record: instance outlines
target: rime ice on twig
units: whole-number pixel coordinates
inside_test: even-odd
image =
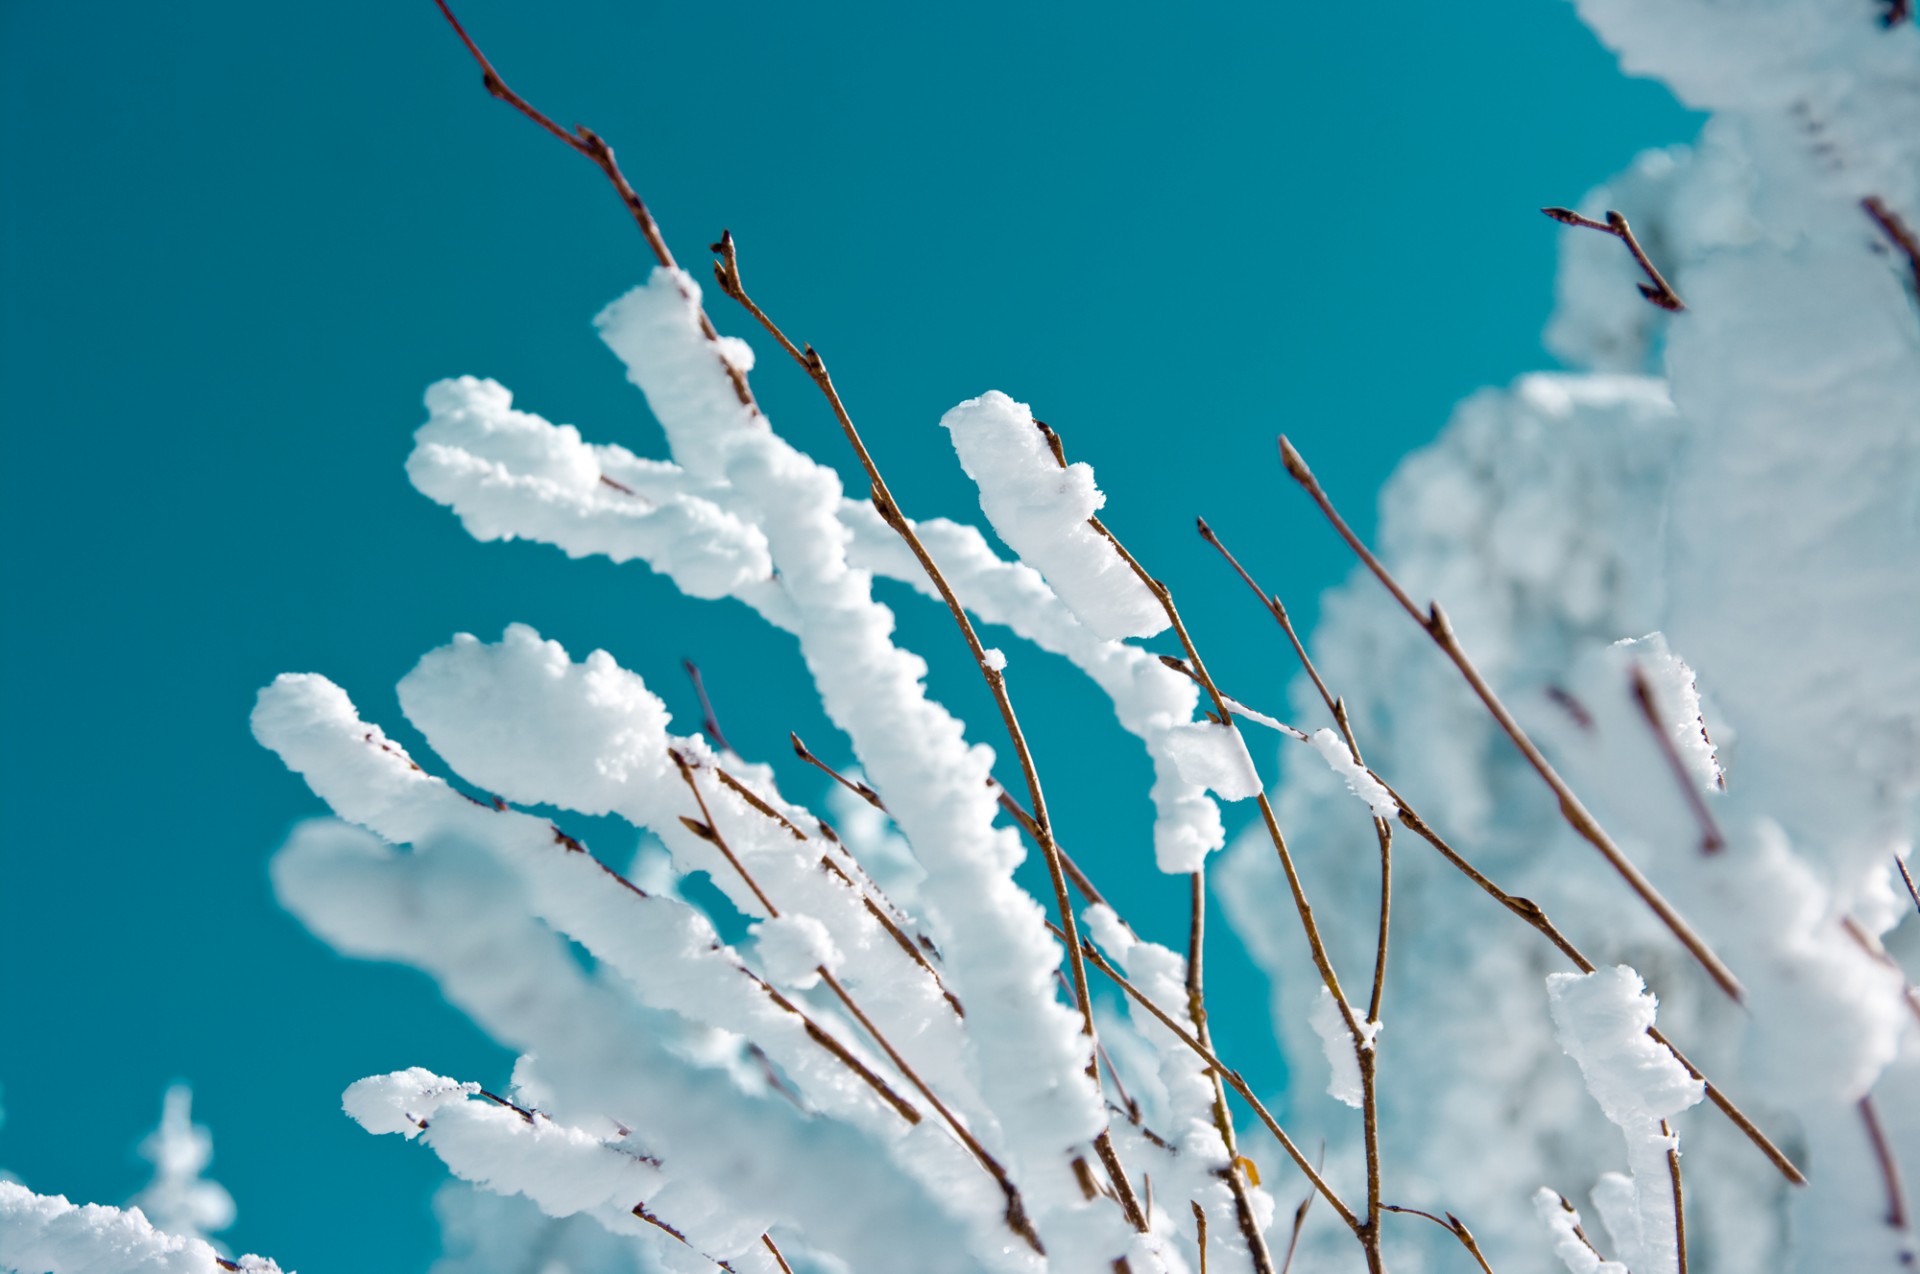
[[[1703,1084],[1646,1034],[1655,1021],[1655,1002],[1633,970],[1623,965],[1586,974],[1553,974],[1547,981],[1556,1034],[1563,1048],[1578,1064],[1591,1094],[1625,1139],[1631,1176],[1607,1173],[1595,1191],[1595,1199],[1624,1264],[1638,1274],[1676,1274],[1679,1266],[1672,1156],[1679,1146],[1666,1121],[1702,1099]]]

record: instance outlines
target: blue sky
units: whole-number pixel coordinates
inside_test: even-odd
[[[0,645],[0,1075],[7,1107],[0,1162],[39,1190],[119,1203],[141,1183],[130,1148],[155,1121],[166,1082],[188,1078],[242,1218],[230,1240],[312,1273],[424,1267],[435,1242],[424,1204],[442,1170],[419,1149],[369,1138],[339,1114],[338,1092],[355,1077],[409,1065],[500,1081],[505,1060],[413,974],[336,959],[272,903],[264,863],[291,821],[319,807],[247,734],[253,692],[280,670],[323,671],[405,738],[391,686],[428,647],[523,619],[580,653],[604,645],[696,720],[678,658],[700,658],[735,746],[774,758],[789,727],[832,754],[794,652],[737,606],[683,603],[660,578],[527,545],[475,545],[400,472],[428,381],[468,372],[502,379],[525,408],[656,454],[659,432],[588,325],[595,310],[643,276],[646,252],[595,171],[493,101],[429,2],[270,7],[210,0],[175,6],[10,4],[0,9],[0,376],[6,403]],[[472,3],[460,12],[512,84],[565,122],[587,122],[611,140],[684,261],[731,226],[756,297],[824,354],[907,512],[978,518],[936,419],[951,404],[994,387],[1034,404],[1111,493],[1105,519],[1175,589],[1199,642],[1236,693],[1273,702],[1290,670],[1267,627],[1190,529],[1203,513],[1305,620],[1347,564],[1277,473],[1272,436],[1284,428],[1362,524],[1380,479],[1470,391],[1542,365],[1555,230],[1535,209],[1573,201],[1644,147],[1688,139],[1698,124],[1655,87],[1623,79],[1564,3],[1493,0],[1471,6],[776,6]],[[1036,659],[1024,702],[1063,838],[1145,928],[1175,935],[1183,893],[1151,872],[1142,764],[1086,690]],[[1211,955],[1221,1049],[1277,1083],[1259,983],[1223,948]],[[759,343],[757,390],[779,429],[850,474],[843,443],[806,382]],[[903,631],[934,660],[934,691],[997,735],[946,621],[900,593]]]

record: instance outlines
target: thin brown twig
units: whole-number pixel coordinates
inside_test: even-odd
[[[1349,1028],[1362,1081],[1363,1124],[1368,1185],[1368,1209],[1366,1225],[1356,1231],[1365,1252],[1369,1270],[1377,1274],[1383,1267],[1379,1238],[1380,1167],[1376,1091],[1376,1055],[1341,988],[1289,850],[1264,790],[1256,795],[1263,822],[1281,860],[1313,959],[1325,986],[1340,1007]],[[1188,660],[1193,676],[1207,693],[1221,726],[1239,732],[1227,700],[1212,678],[1176,607],[1169,586],[1153,576],[1098,517],[1091,517],[1087,525],[1105,538],[1160,604]],[[1049,431],[1057,459],[1065,459],[1056,435]],[[1384,958],[1384,930],[1380,947]]]
[[[1886,1225],[1897,1230],[1907,1230],[1909,1223],[1902,1177],[1890,1142],[1878,1117],[1876,1106],[1870,1093],[1859,1101],[1858,1106],[1884,1184],[1887,1200]]]
[[[1423,614],[1384,565],[1348,525],[1290,441],[1282,435],[1278,443],[1287,472],[1306,490],[1337,533],[1455,666],[1496,721],[1556,797],[1565,820],[1592,845],[1693,956],[1731,999],[1744,1002],[1744,990],[1733,973],[1619,848],[1555,770],[1504,705],[1466,653],[1437,600]]]
[[[1199,1274],[1208,1274],[1208,1224],[1205,1210],[1197,1200],[1191,1202],[1192,1211],[1196,1222],[1199,1260]]]
[[[1631,675],[1632,692],[1643,719],[1648,726],[1673,777],[1702,831],[1701,854],[1712,855],[1720,853],[1727,843],[1713,813],[1706,803],[1678,751],[1656,702],[1653,688],[1643,669],[1635,665]]]
[[[1263,589],[1202,517],[1195,520],[1199,535],[1222,556],[1275,619],[1339,729],[1356,766],[1367,767],[1346,711],[1344,698],[1334,697],[1297,633],[1279,596]],[[1381,862],[1380,906],[1373,980],[1368,1011],[1368,1021],[1379,1021],[1384,989],[1391,916],[1392,866],[1392,826],[1387,820],[1376,815],[1374,821]]]
[[[793,1274],[792,1268],[772,1238],[770,1234],[763,1234],[762,1241],[783,1274]]]
[[[733,752],[719,725],[699,667],[692,659],[683,657],[682,664],[693,685],[702,713],[702,729],[721,752]]]
[[[1447,1213],[1445,1219],[1417,1208],[1386,1204],[1383,1210],[1425,1218],[1446,1230],[1456,1238],[1475,1260],[1485,1274],[1493,1274],[1491,1267],[1468,1227],[1453,1213]]]
[[[1288,1244],[1278,1274],[1289,1274],[1291,1263],[1297,1251],[1306,1218],[1317,1195],[1314,1191],[1309,1191],[1294,1211],[1291,1225]]]
[[[1567,225],[1594,230],[1616,237],[1624,243],[1650,282],[1638,285],[1640,293],[1651,303],[1670,312],[1680,312],[1687,309],[1678,295],[1653,264],[1634,235],[1625,217],[1616,211],[1607,211],[1605,221],[1596,221],[1563,207],[1548,207],[1540,209],[1547,217]]]
[[[1087,1072],[1089,1081],[1098,1089],[1098,1069],[1091,1045],[1098,1039],[1077,922],[1068,897],[1067,882],[1054,845],[1049,814],[1035,762],[1006,687],[1005,672],[991,663],[966,611],[912,525],[900,509],[835,386],[823,359],[811,346],[797,347],[745,291],[739,268],[737,248],[730,234],[724,231],[721,240],[712,246],[718,257],[713,268],[721,290],[744,307],[812,379],[830,407],[870,483],[870,499],[881,518],[902,538],[944,601],[994,700],[1021,767],[1064,930],[1083,1030],[1089,1041]],[[1148,1232],[1149,1223],[1114,1148],[1110,1131],[1104,1125],[1094,1139],[1095,1149],[1119,1193],[1123,1211],[1137,1232]]]
[[[1882,198],[1876,195],[1862,199],[1862,208],[1883,234],[1906,259],[1908,263],[1916,296],[1920,296],[1920,238]]]
[[[964,1018],[965,1012],[960,1002],[945,985],[944,981],[923,950],[905,931],[900,921],[890,914],[890,900],[884,908],[872,895],[880,891],[862,869],[859,882],[829,854],[823,853],[818,863],[823,870],[837,878],[858,896],[864,908],[906,954],[928,974],[957,1016]],[[806,842],[809,838],[799,828],[746,785],[723,768],[715,765],[714,772],[723,784],[732,790],[757,812],[777,823],[799,841]],[[836,837],[831,840],[859,871],[859,865],[850,852]]]
[[[1023,1199],[1007,1171],[939,1097],[825,965],[814,970],[822,981],[899,1071],[941,1117],[958,1140],[994,1178],[1005,1196],[1007,1225],[1039,1254],[1045,1250],[1027,1215]],[[747,885],[770,919],[780,917],[780,910],[732,848],[716,823],[690,763],[677,749],[668,751],[698,806],[703,822],[683,818],[690,828],[714,845]]]
[[[1903,856],[1896,854],[1894,859],[1896,867],[1918,911],[1920,911],[1920,888],[1916,887],[1915,880]]]
[[[1671,1183],[1677,1256],[1677,1274],[1689,1274],[1689,1259],[1686,1229],[1683,1184],[1679,1149],[1676,1141],[1668,1150],[1666,1155]],[[1667,1121],[1662,1120],[1660,1125],[1663,1135],[1672,1140],[1673,1132]]]
[[[648,208],[617,165],[612,148],[594,131],[578,124],[571,133],[509,88],[454,14],[446,0],[435,0],[438,8],[483,73],[483,82],[489,94],[514,108],[572,150],[594,163],[603,172],[628,210],[660,266],[677,269],[674,258]],[[743,373],[716,352],[716,356],[730,380],[740,403],[755,415],[759,412]],[[700,328],[709,341],[717,341],[717,332],[704,310],[696,306]]]
[[[1261,1232],[1237,1164],[1240,1154],[1221,1076],[1215,1071],[1209,1073],[1213,1094],[1213,1118],[1228,1159],[1221,1172],[1233,1197],[1236,1219],[1257,1274],[1273,1274],[1272,1256]],[[1196,871],[1190,875],[1190,914],[1187,983],[1188,1010],[1196,1038],[1209,1049],[1213,1047],[1204,1000],[1204,959],[1206,920],[1206,889],[1204,871]],[[1201,1243],[1204,1255],[1204,1224]]]
[[[797,756],[803,761],[821,770],[850,792],[858,796],[883,813],[887,810],[878,793],[866,783],[851,780],[813,754],[796,733],[790,731],[790,742]]]
[[[1091,945],[1084,949],[1089,963],[1104,974],[1204,1061],[1244,1100],[1316,1189],[1325,1197],[1344,1223],[1358,1235],[1364,1223],[1339,1197],[1303,1154],[1240,1074],[1232,1069],[1168,1012],[1152,1001]],[[1059,937],[1059,929],[1049,923]]]
[[[1503,907],[1541,934],[1582,973],[1591,973],[1598,967],[1551,922],[1543,908],[1530,899],[1510,894],[1473,866],[1414,811],[1397,791],[1374,775],[1400,805],[1400,821],[1434,848],[1441,856]],[[1707,1098],[1726,1115],[1792,1185],[1805,1185],[1808,1179],[1789,1157],[1715,1084],[1655,1027],[1649,1027],[1646,1034],[1671,1052],[1684,1068],[1704,1084]]]

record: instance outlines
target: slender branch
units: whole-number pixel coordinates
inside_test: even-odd
[[[1371,1272],[1383,1269],[1379,1240],[1380,1169],[1376,1088],[1376,1057],[1369,1036],[1361,1028],[1341,988],[1291,856],[1267,796],[1263,790],[1256,795],[1263,822],[1281,859],[1316,968],[1347,1021],[1362,1082],[1363,1122],[1368,1185],[1367,1223],[1356,1232],[1362,1243]],[[1158,600],[1190,664],[1192,675],[1208,694],[1221,725],[1238,732],[1229,703],[1212,678],[1176,607],[1169,587],[1149,573],[1098,517],[1091,517],[1087,525],[1105,537],[1138,578]],[[1056,433],[1048,431],[1058,461],[1065,458]],[[1384,962],[1385,932],[1381,930],[1380,953]]]
[[[677,269],[674,258],[648,208],[620,170],[611,147],[600,136],[582,125],[569,132],[510,89],[453,13],[446,0],[434,0],[445,18],[483,73],[483,83],[490,94],[520,112],[565,145],[600,168],[625,205],[660,266]],[[730,380],[741,404],[756,415],[759,411],[743,374],[716,351],[715,356]],[[717,341],[717,332],[705,312],[696,306],[700,328],[710,342]]]
[[[1365,1224],[1332,1190],[1237,1071],[1231,1069],[1172,1016],[1143,993],[1094,948],[1088,945],[1085,950],[1087,960],[1208,1064],[1249,1106],[1307,1178],[1336,1211],[1344,1223],[1358,1235]],[[1058,936],[1060,930],[1048,923]]]
[[[1401,808],[1400,821],[1427,842],[1488,895],[1547,939],[1582,973],[1592,973],[1598,967],[1550,921],[1543,908],[1530,899],[1509,894],[1475,868],[1409,807],[1399,793],[1383,782]],[[1805,1185],[1808,1179],[1784,1152],[1717,1086],[1655,1027],[1648,1028],[1647,1035],[1668,1049],[1689,1073],[1704,1084],[1707,1098],[1719,1108],[1792,1185]]]
[[[1886,1225],[1897,1230],[1906,1230],[1909,1224],[1905,1195],[1901,1174],[1889,1140],[1878,1117],[1876,1106],[1870,1094],[1861,1099],[1858,1105],[1885,1188],[1887,1199]]]
[[[844,404],[820,355],[810,345],[799,349],[745,291],[739,270],[737,250],[730,234],[725,232],[713,249],[720,257],[713,265],[721,290],[741,304],[808,374],[827,401],[868,478],[871,502],[883,520],[902,538],[943,599],[993,697],[1021,767],[1062,922],[1084,1034],[1089,1040],[1087,1067],[1088,1080],[1098,1089],[1098,1069],[1092,1045],[1098,1040],[1081,943],[1035,762],[1007,690],[1004,671],[994,666],[956,594],[897,503]],[[1096,1151],[1113,1178],[1124,1211],[1137,1232],[1145,1233],[1150,1226],[1113,1147],[1110,1130],[1103,1126],[1093,1141]]]
[[[860,797],[875,808],[886,814],[887,809],[876,791],[866,784],[849,779],[820,759],[810,751],[796,733],[790,732],[790,742],[798,757],[803,761],[821,770],[850,792]]]
[[[1666,1155],[1671,1183],[1677,1253],[1677,1274],[1689,1274],[1689,1261],[1685,1219],[1684,1194],[1679,1150],[1677,1142],[1669,1147]],[[1661,1132],[1670,1139],[1674,1136],[1667,1121],[1661,1120]]]
[[[1920,237],[1878,196],[1870,196],[1862,200],[1862,209],[1907,261],[1916,295],[1920,297]]]
[[[952,1132],[999,1184],[1006,1199],[1006,1220],[1009,1227],[1038,1253],[1044,1254],[1044,1248],[1027,1215],[1022,1197],[1003,1165],[981,1144],[897,1049],[824,964],[814,971],[898,1070],[942,1118]],[[668,752],[699,807],[703,822],[682,819],[691,829],[715,846],[747,885],[770,918],[780,918],[780,910],[731,847],[717,825],[689,762],[677,749]]]
[[[733,752],[719,725],[699,668],[691,658],[682,658],[683,667],[692,683],[703,714],[702,729],[721,752]]]
[[[1540,210],[1547,216],[1566,225],[1594,230],[1616,237],[1624,243],[1650,282],[1638,285],[1640,293],[1652,304],[1672,312],[1680,312],[1686,309],[1679,296],[1652,263],[1634,235],[1625,217],[1616,211],[1608,211],[1604,222],[1585,217],[1567,208],[1547,207]]]
[[[1330,524],[1380,582],[1450,659],[1492,716],[1557,798],[1565,821],[1594,846],[1641,900],[1652,910],[1730,998],[1743,1003],[1745,991],[1733,973],[1630,860],[1583,805],[1499,699],[1464,650],[1437,601],[1423,614],[1399,583],[1345,521],[1293,446],[1283,435],[1278,441],[1287,472],[1308,492]]]
[[[1216,549],[1276,620],[1340,731],[1357,766],[1367,767],[1342,699],[1334,696],[1318,671],[1278,595],[1265,592],[1202,517],[1195,524],[1203,540]],[[1384,986],[1391,914],[1392,862],[1392,827],[1386,820],[1377,816],[1374,820],[1381,861],[1380,908],[1373,982],[1368,1011],[1368,1020],[1379,1022]]]
[[[1918,911],[1920,911],[1920,888],[1916,887],[1915,880],[1903,856],[1896,854],[1894,859],[1896,867]]]
[[[1292,1219],[1288,1243],[1280,1269],[1279,1274],[1289,1274],[1292,1261],[1297,1251],[1306,1218],[1314,1201],[1318,1196],[1311,1189],[1296,1208]]]
[[[1239,1153],[1231,1115],[1227,1105],[1224,1085],[1218,1071],[1208,1072],[1213,1091],[1213,1118],[1228,1158],[1221,1173],[1233,1197],[1236,1218],[1257,1274],[1273,1274],[1273,1260],[1254,1213],[1241,1173],[1235,1168]],[[1209,1049],[1213,1046],[1204,1004],[1204,959],[1206,916],[1206,889],[1204,871],[1196,871],[1190,875],[1190,914],[1187,983],[1188,1010],[1196,1038]],[[1204,1261],[1205,1237],[1203,1218],[1201,1240]]]
[[[1655,702],[1654,691],[1643,669],[1637,666],[1632,669],[1631,682],[1632,692],[1643,718],[1653,735],[1665,761],[1692,813],[1702,829],[1701,852],[1706,855],[1716,855],[1725,847],[1726,841],[1714,816],[1683,761]]]
[[[1208,1224],[1205,1210],[1197,1200],[1191,1203],[1192,1210],[1196,1223],[1199,1260],[1199,1274],[1208,1274]]]
[[[1384,1210],[1424,1218],[1450,1232],[1470,1254],[1485,1274],[1493,1274],[1492,1269],[1469,1229],[1457,1216],[1449,1212],[1444,1220],[1434,1214],[1415,1208],[1385,1204]]]
[[[772,1238],[770,1234],[763,1234],[762,1241],[776,1263],[782,1274],[793,1274],[792,1268]]]

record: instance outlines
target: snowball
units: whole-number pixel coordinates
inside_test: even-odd
[[[1398,816],[1399,807],[1387,790],[1363,767],[1355,763],[1352,752],[1344,738],[1329,729],[1324,728],[1314,732],[1308,741],[1320,752],[1334,772],[1342,778],[1351,792],[1369,805],[1375,817],[1390,820]]]
[[[1193,785],[1210,789],[1224,800],[1242,800],[1257,796],[1262,790],[1261,782],[1238,730],[1212,722],[1194,722],[1167,730],[1165,745],[1183,779]]]
[[[1153,636],[1169,626],[1163,607],[1106,538],[1087,524],[1105,502],[1090,466],[1079,462],[1062,468],[1027,406],[995,391],[956,406],[943,417],[963,467],[980,488],[982,508],[999,537],[1044,577],[1057,595],[1085,625],[1107,639]]]
[[[813,916],[787,914],[760,922],[751,929],[768,977],[777,984],[799,990],[809,989],[820,980],[820,971],[823,967],[831,972],[843,958],[826,926]]]
[[[1362,1079],[1349,1020],[1350,1014],[1357,1022],[1358,1016],[1349,1007],[1336,1000],[1324,985],[1310,1013],[1310,1023],[1320,1040],[1332,1074],[1326,1092],[1351,1107],[1359,1108],[1363,1103]],[[1377,1022],[1360,1022],[1360,1033],[1366,1047],[1372,1048],[1381,1024]]]

